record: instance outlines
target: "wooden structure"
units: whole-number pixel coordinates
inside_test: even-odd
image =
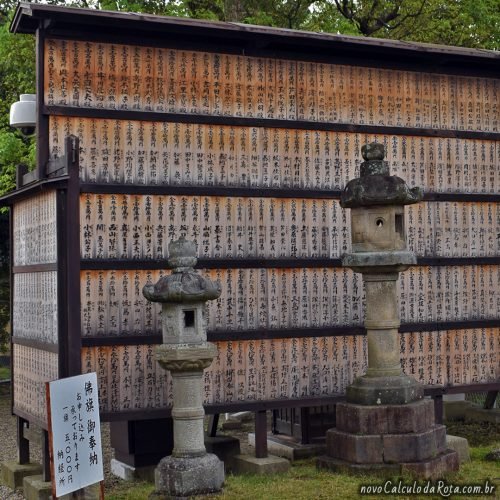
[[[165,417],[169,415],[170,381],[153,361],[153,346],[161,340],[158,310],[141,296],[143,284],[156,281],[164,271],[167,243],[182,234],[198,242],[199,267],[222,284],[223,296],[208,309],[208,338],[219,346],[219,355],[205,375],[205,400],[208,413],[333,404],[366,365],[366,346],[363,327],[363,291],[360,277],[340,266],[340,255],[350,249],[350,222],[337,201],[346,181],[358,175],[361,145],[374,140],[385,143],[392,172],[425,190],[424,202],[407,208],[408,246],[418,255],[418,265],[405,273],[400,285],[402,366],[438,396],[448,391],[498,390],[500,349],[499,321],[500,139],[499,53],[144,15],[20,4],[11,26],[12,31],[37,35],[37,171],[27,175],[20,171],[18,189],[2,200],[12,206],[13,338],[13,411],[24,419],[46,427],[43,381],[89,371],[98,372],[102,419],[115,421]]]

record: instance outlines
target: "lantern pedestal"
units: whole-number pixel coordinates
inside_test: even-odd
[[[224,482],[224,464],[216,455],[207,453],[204,442],[204,413],[202,397],[203,370],[209,366],[217,353],[217,347],[211,343],[205,342],[201,344],[168,345],[164,344],[156,348],[156,359],[162,368],[170,371],[172,376],[173,406],[172,410],[174,447],[171,455],[162,459],[155,470],[155,492],[152,498],[186,497],[220,491]]]
[[[374,251],[348,254],[343,257],[343,265],[349,267],[363,275],[366,298],[366,311],[365,326],[367,330],[368,354],[368,368],[365,375],[356,379],[346,390],[347,402],[364,405],[406,404],[423,398],[423,386],[412,377],[403,374],[401,370],[399,336],[398,329],[400,325],[398,309],[397,284],[399,273],[416,264],[415,254],[407,251]]]
[[[220,491],[224,481],[224,465],[215,455],[206,453],[204,455],[193,457],[177,457],[171,456],[163,458],[158,465],[155,471],[155,492],[149,497],[152,499],[169,499],[179,497],[189,497],[202,494],[212,493]]]

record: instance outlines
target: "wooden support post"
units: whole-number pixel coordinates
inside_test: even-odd
[[[267,441],[267,412],[264,410],[255,412],[255,458],[267,458],[268,454]]]
[[[272,410],[272,423],[271,430],[272,434],[279,434],[277,427],[278,410]]]
[[[51,480],[50,462],[49,441],[49,435],[48,431],[44,430],[42,432],[42,473],[44,482],[50,482]]]
[[[443,422],[443,397],[442,393],[437,395],[433,396],[434,403],[435,419],[435,423],[438,424],[442,424]]]
[[[28,173],[28,166],[25,164],[19,164],[18,166],[17,164],[16,175],[16,189],[20,189],[23,185],[23,179],[24,175]]]
[[[218,414],[213,414],[209,416],[208,422],[207,435],[209,437],[216,437],[218,424],[220,415],[217,413]]]
[[[310,408],[306,407],[300,408],[301,421],[300,426],[301,424],[301,444],[310,444],[310,424],[311,426],[310,417]]]
[[[20,417],[17,417],[17,436],[18,456],[18,460],[19,464],[28,464],[30,461],[30,447],[29,440],[24,437],[24,428],[25,424],[29,425],[29,422],[24,419]]]
[[[498,390],[494,391],[489,391],[487,394],[484,405],[484,409],[493,409],[495,402],[499,392]]]

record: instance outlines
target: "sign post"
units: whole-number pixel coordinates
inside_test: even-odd
[[[75,376],[46,383],[49,440],[52,487],[52,493],[55,498],[71,493],[93,484],[101,482],[100,495],[101,500],[104,498],[103,491],[103,470],[99,412],[98,389],[96,372]]]

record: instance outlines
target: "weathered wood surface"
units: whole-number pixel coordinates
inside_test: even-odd
[[[30,265],[48,263],[53,263],[57,261],[56,227],[57,223],[56,208],[56,193],[52,191],[16,203],[13,213],[13,266]]]
[[[25,346],[13,344],[13,367],[14,371],[13,396],[14,409],[17,409],[28,415],[34,416],[38,421],[46,423],[46,413],[45,382],[58,379],[58,356],[57,354]]]
[[[14,275],[13,290],[13,336],[17,338],[29,339],[51,344],[58,344],[58,308],[57,285],[57,272],[36,272],[34,273],[20,273]]]
[[[313,327],[362,325],[364,316],[364,292],[361,276],[348,269],[334,268],[312,268],[306,269],[243,269],[203,270],[212,279],[222,284],[222,296],[207,305],[207,325],[209,330],[241,331],[265,329],[307,329]],[[399,280],[399,299],[401,322],[406,323],[420,323],[493,319],[497,318],[500,305],[499,287],[500,274],[497,266],[421,266],[408,269]],[[156,282],[166,271],[131,271],[81,271],[82,335],[91,337],[157,335],[161,333],[160,305],[149,303],[141,294],[144,283]]]
[[[500,87],[498,79],[459,76],[245,56],[93,42],[47,39],[45,49],[45,104],[93,108],[154,111],[211,115],[319,121],[407,127],[488,131],[497,132],[499,128],[498,102]]]
[[[186,185],[199,186],[299,188],[325,190],[340,190],[351,179],[359,175],[359,165],[362,160],[360,150],[363,144],[374,141],[384,143],[392,174],[397,175],[406,180],[410,186],[421,186],[427,192],[455,192],[493,194],[500,191],[500,177],[497,166],[500,156],[500,144],[496,141],[475,139],[364,134],[344,132],[257,127],[100,119],[50,116],[50,151],[53,156],[61,156],[65,136],[72,133],[80,138],[80,175],[83,182],[173,186]]]
[[[166,259],[168,255],[168,242],[182,235],[196,242],[199,258],[296,258],[338,258],[343,254],[351,251],[351,234],[350,211],[342,210],[337,200],[318,199],[194,196],[90,194],[80,196],[81,257],[85,259]],[[500,241],[497,237],[500,220],[500,205],[496,203],[446,202],[422,202],[405,208],[408,249],[423,257],[493,257],[500,254]]]
[[[204,404],[247,402],[262,400],[297,399],[302,397],[323,396],[343,393],[347,385],[366,370],[367,348],[366,337],[359,336],[331,337],[250,341],[218,342],[218,356],[204,374]],[[498,357],[500,337],[498,329],[485,329],[421,332],[401,335],[402,364],[403,370],[425,384],[455,385],[497,381],[500,374]],[[154,362],[154,346],[85,347],[82,352],[82,366],[84,371],[96,371],[98,375],[101,410],[107,412],[129,411],[141,409],[160,409],[172,403],[170,376]]]

